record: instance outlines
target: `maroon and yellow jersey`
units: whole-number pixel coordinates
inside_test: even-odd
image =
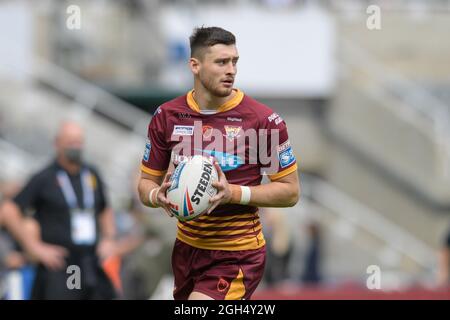
[[[174,99],[160,106],[156,111],[149,125],[147,142],[141,168],[143,172],[156,176],[164,176],[171,161],[178,162],[198,154],[216,157],[229,183],[245,186],[255,186],[261,183],[263,175],[267,175],[273,181],[281,178],[297,170],[297,163],[291,147],[285,122],[279,115],[263,104],[245,95],[239,90],[235,89],[235,96],[212,113],[200,109],[194,99],[192,90],[186,95]],[[209,215],[203,215],[191,221],[178,222],[177,239],[198,248],[216,250],[246,250],[261,248],[265,243],[257,207],[237,204],[220,205]]]

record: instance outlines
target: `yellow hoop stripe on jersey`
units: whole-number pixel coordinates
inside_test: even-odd
[[[147,167],[142,164],[141,165],[141,171],[145,172],[146,173],[151,175],[160,177],[161,176],[165,175],[166,171],[162,171],[151,169]]]
[[[257,235],[245,236],[240,238],[230,239],[208,239],[194,238],[189,236],[185,234],[178,228],[177,237],[178,239],[194,247],[202,249],[211,250],[218,250],[233,251],[248,250],[259,249],[265,245],[265,240],[262,232],[260,231]]]
[[[220,216],[202,215],[191,221],[199,222],[208,221],[221,222],[225,222],[233,219],[240,218],[251,218],[255,219],[259,218],[256,211],[256,213],[244,213],[236,215],[224,216]]]
[[[298,167],[296,162],[294,165],[284,170],[272,175],[269,175],[269,178],[271,181],[275,181],[293,172],[297,171]]]
[[[203,223],[196,220],[192,220],[187,222],[186,223],[195,227],[207,227],[205,228],[212,227],[238,227],[251,226],[255,224],[251,222],[253,221],[245,221],[225,222],[227,221],[216,223],[209,223],[203,222]]]
[[[214,250],[227,250],[232,251],[258,249],[263,246],[265,242],[262,230],[262,226],[260,222],[258,212],[253,213],[247,213],[237,214],[230,216],[218,216],[203,215],[192,221],[187,221],[183,223],[178,222],[178,227],[177,238],[182,241],[192,246],[203,249]],[[233,230],[225,229],[229,227],[247,227],[243,229]],[[252,219],[247,221],[229,221],[234,219]],[[211,231],[207,229],[209,227],[219,228]],[[224,231],[219,229],[224,227]],[[201,230],[203,227],[206,230]]]
[[[254,232],[262,230],[262,225],[260,224],[257,226],[251,225],[247,225],[248,227],[247,229],[233,230],[222,230],[204,231],[200,231],[189,227],[189,225],[184,225],[180,223],[179,222],[178,227],[183,229],[183,230],[193,234],[195,234],[199,236],[228,236],[245,235],[249,233],[250,232]],[[222,241],[226,241],[228,239],[226,239]]]

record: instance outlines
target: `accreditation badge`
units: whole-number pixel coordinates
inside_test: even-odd
[[[94,212],[91,210],[71,209],[71,235],[73,243],[77,245],[94,245],[96,238],[96,228]]]

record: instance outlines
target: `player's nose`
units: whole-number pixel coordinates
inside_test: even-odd
[[[235,75],[237,71],[237,70],[236,66],[232,63],[228,63],[230,64],[227,64],[227,68],[226,71],[227,75]]]

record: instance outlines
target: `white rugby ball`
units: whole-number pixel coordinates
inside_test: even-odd
[[[211,185],[213,182],[218,180],[218,173],[212,162],[209,158],[199,155],[195,155],[190,160],[179,163],[170,180],[171,185],[167,191],[166,196],[170,203],[170,208],[172,212],[179,220],[184,221],[191,220],[207,212],[211,205],[209,201],[211,197],[217,194],[217,189]]]

